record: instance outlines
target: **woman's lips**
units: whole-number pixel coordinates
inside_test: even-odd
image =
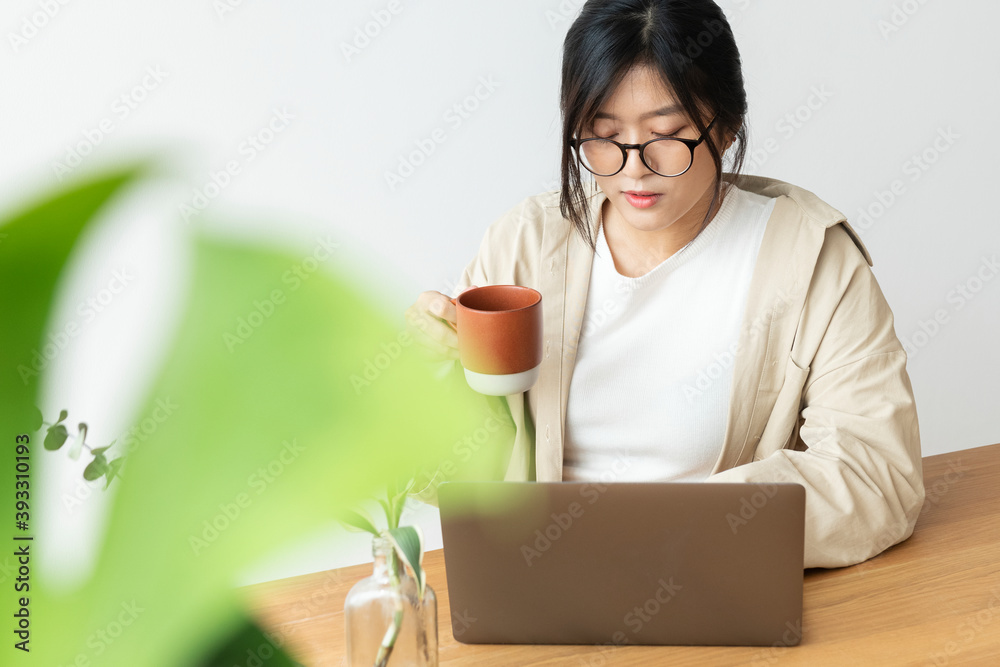
[[[629,204],[636,208],[643,209],[651,207],[657,203],[663,194],[641,191],[629,191],[623,193]]]

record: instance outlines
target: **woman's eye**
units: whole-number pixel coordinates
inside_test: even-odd
[[[620,135],[620,133],[610,130],[602,131],[594,130],[591,137],[606,140],[616,140]],[[659,132],[650,132],[651,136],[656,139],[665,138],[675,138],[686,128],[682,127],[672,131],[663,133]]]

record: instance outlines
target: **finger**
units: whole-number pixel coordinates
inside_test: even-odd
[[[440,301],[435,301],[435,307],[438,311],[437,313],[440,317],[451,325],[451,327],[457,331],[457,301],[460,296],[468,291],[478,289],[476,285],[470,285],[462,290],[456,298],[448,299],[448,304]]]
[[[440,294],[438,294],[430,300],[428,304],[428,309],[430,313],[439,318],[454,325],[457,324],[457,311],[454,300]]]

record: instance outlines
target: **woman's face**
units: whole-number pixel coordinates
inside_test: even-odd
[[[594,176],[618,219],[638,231],[655,232],[673,227],[675,231],[687,233],[700,228],[714,194],[715,165],[707,146],[703,143],[696,148],[693,162],[689,170],[681,176],[668,178],[650,171],[641,161],[638,150],[629,150],[625,168],[614,176]],[[673,95],[647,65],[633,68],[598,113],[591,136],[613,139],[621,144],[642,144],[653,139],[670,136],[698,140],[700,132],[686,115]],[[712,118],[702,120],[706,125]]]

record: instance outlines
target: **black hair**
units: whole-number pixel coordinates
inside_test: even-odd
[[[746,151],[747,132],[746,127],[747,102],[740,55],[730,26],[721,8],[711,0],[588,0],[569,30],[564,43],[561,97],[563,128],[560,209],[592,248],[595,243],[592,232],[587,192],[581,180],[581,168],[572,141],[592,126],[596,114],[633,67],[645,65],[657,73],[701,134],[716,115],[716,127],[706,141],[716,167],[715,192],[704,223],[722,196],[723,153],[721,137],[734,137],[730,169],[737,177],[742,169]]]

